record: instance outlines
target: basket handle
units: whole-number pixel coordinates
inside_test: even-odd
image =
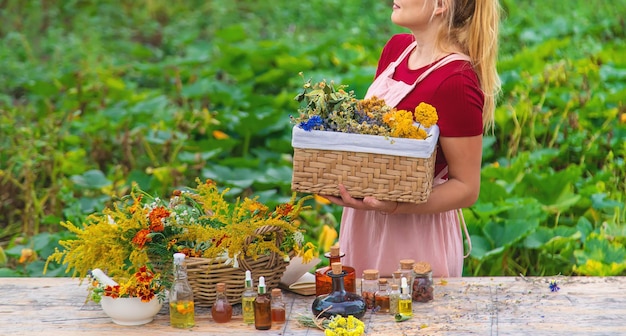
[[[276,233],[276,247],[280,247],[284,239],[284,232],[282,228],[277,226],[270,225],[266,225],[260,227],[256,229],[254,235],[249,235],[244,242],[244,246],[243,251],[238,257],[238,261],[240,266],[247,270],[251,270],[250,266],[245,259],[245,255],[246,247],[259,237],[269,233]],[[279,254],[275,252],[270,253],[269,267],[273,267],[283,258]]]

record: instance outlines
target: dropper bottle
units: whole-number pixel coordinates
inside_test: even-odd
[[[254,302],[257,294],[254,290],[253,286],[253,282],[250,270],[246,270],[245,275],[245,280],[244,291],[242,294],[242,307],[243,319],[245,323],[250,324],[254,324]]]
[[[267,291],[265,283],[265,279],[262,275],[260,278],[259,276],[258,292],[257,296],[254,302],[254,322],[256,330],[268,330],[272,327],[271,312],[271,299],[269,294]]]
[[[412,299],[410,294],[406,277],[401,277],[401,292],[398,304],[398,309],[400,314],[407,316],[412,316],[413,312],[412,311]]]

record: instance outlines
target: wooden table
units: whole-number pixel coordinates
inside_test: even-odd
[[[626,277],[567,277],[545,278],[501,277],[483,277],[479,278],[455,278],[444,281],[436,280],[435,299],[429,303],[414,303],[414,317],[408,321],[396,323],[391,316],[368,313],[363,317],[368,335],[626,335]],[[275,325],[269,331],[259,331],[244,323],[241,316],[234,316],[230,323],[218,324],[212,321],[209,310],[196,311],[196,326],[187,332],[170,327],[166,305],[151,323],[137,327],[114,325],[97,304],[85,302],[86,293],[85,286],[79,286],[77,279],[61,278],[0,278],[0,335],[140,335],[185,334],[218,335],[324,335],[320,329],[301,327],[296,320],[297,314],[310,314],[310,307],[314,297],[285,293],[288,321],[282,325]],[[560,290],[553,293],[548,286],[551,279],[556,279]]]

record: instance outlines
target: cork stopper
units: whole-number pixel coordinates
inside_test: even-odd
[[[427,262],[419,262],[415,264],[413,268],[413,271],[418,274],[424,274],[428,273],[432,271],[432,269],[431,265]]]
[[[216,287],[217,292],[224,292],[226,288],[226,287],[225,283],[218,283],[217,282]]]
[[[393,290],[397,290],[399,289],[399,285],[395,283],[394,282],[391,286],[392,291]]]
[[[398,279],[399,281],[400,277],[401,279],[402,273],[401,271],[394,271],[392,274],[392,275],[394,279]]]
[[[380,278],[378,281],[379,284],[387,284],[387,282],[388,282],[386,278]]]
[[[280,288],[274,288],[273,290],[272,288],[271,295],[274,296],[278,296],[282,295],[282,292]]]
[[[404,270],[410,270],[412,269],[415,262],[415,260],[411,259],[402,259],[404,260],[400,260],[400,268]]]
[[[334,263],[333,262],[331,266],[332,268],[332,272],[333,274],[338,275],[342,273],[342,264],[338,262]]]
[[[330,247],[330,256],[332,257],[336,257],[340,256],[340,249],[339,245],[336,244]]]
[[[363,278],[366,280],[374,280],[378,279],[379,275],[379,271],[375,269],[368,269],[363,271]]]

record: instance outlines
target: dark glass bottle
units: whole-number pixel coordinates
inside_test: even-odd
[[[329,259],[329,266],[320,268],[315,271],[316,287],[316,295],[318,296],[330,293],[332,289],[332,279],[327,274],[331,269],[331,265],[337,262],[341,262],[341,258],[346,254],[342,254],[338,245],[335,245],[330,248],[330,251],[324,255]],[[354,268],[349,266],[343,265],[342,269],[346,274],[344,281],[345,290],[352,293],[356,293],[356,273]]]
[[[256,330],[268,330],[272,327],[271,310],[271,299],[269,294],[266,288],[265,279],[262,275],[259,279],[258,288],[258,293],[255,299],[254,304],[254,322]]]
[[[363,317],[366,311],[366,303],[362,296],[346,291],[344,285],[344,281],[345,273],[342,269],[342,264],[337,262],[331,265],[332,269],[326,274],[332,278],[332,289],[331,293],[317,296],[312,305],[313,316],[329,318],[335,315],[340,315],[344,317],[351,315],[359,319]]]
[[[232,307],[225,293],[226,288],[225,283],[218,283],[216,286],[216,299],[214,303],[211,308],[211,315],[215,322],[222,323],[229,322],[232,318]]]

